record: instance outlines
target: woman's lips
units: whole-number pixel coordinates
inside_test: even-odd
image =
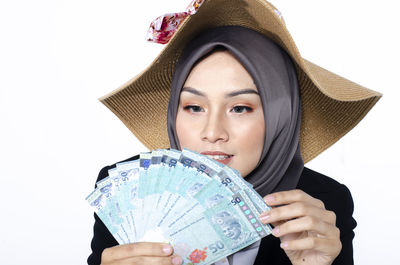
[[[218,151],[203,151],[205,152],[201,152],[201,154],[208,156],[208,157],[226,165],[226,164],[230,163],[233,157],[233,155]]]

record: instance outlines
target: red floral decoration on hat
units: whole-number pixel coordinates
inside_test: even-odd
[[[162,44],[167,44],[181,24],[187,16],[195,14],[205,0],[192,0],[188,6],[185,12],[175,13],[171,13],[158,17],[153,21],[151,23],[148,31],[146,35],[146,40]]]

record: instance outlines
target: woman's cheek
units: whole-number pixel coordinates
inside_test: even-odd
[[[186,147],[190,149],[195,150],[195,145],[196,139],[195,135],[198,130],[197,125],[198,127],[198,122],[196,122],[194,117],[190,113],[186,113],[184,112],[182,113],[178,113],[177,117],[176,126],[177,134],[180,145],[182,149]]]
[[[264,142],[265,134],[265,125],[264,116],[257,113],[257,115],[248,115],[248,117],[244,117],[236,118],[230,127],[234,129],[234,134],[238,137],[244,138],[243,140],[260,143],[260,141]]]
[[[240,153],[239,157],[240,161],[237,161],[241,170],[242,176],[245,177],[255,168],[259,161],[261,156],[264,144],[265,138],[265,125],[264,116],[255,119],[251,119],[243,120],[233,125],[236,129],[235,134],[232,139],[235,144],[237,149]]]

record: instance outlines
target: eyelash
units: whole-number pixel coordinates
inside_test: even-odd
[[[199,110],[203,110],[200,106],[194,105],[188,105],[182,108],[185,110],[193,113],[194,112],[199,112]],[[197,109],[197,111],[194,111],[194,109]]]
[[[247,112],[252,112],[253,110],[253,108],[247,106],[239,105],[238,106],[234,106],[231,111],[235,112],[236,113],[244,113],[243,110],[245,110]],[[193,113],[194,112],[198,112],[205,111],[200,106],[194,105],[188,105],[182,108],[185,109],[183,110],[189,111]],[[240,111],[241,110],[243,111]]]
[[[252,112],[253,110],[253,108],[247,106],[239,105],[240,106],[235,106],[231,109],[234,110],[236,109],[237,110],[239,108],[243,110],[243,109],[247,111],[245,112]],[[242,112],[238,112],[236,111],[236,113],[244,113]]]

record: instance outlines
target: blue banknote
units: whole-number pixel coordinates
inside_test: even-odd
[[[211,264],[257,241],[271,233],[271,226],[262,224],[258,217],[263,212],[270,210],[261,197],[240,175],[238,171],[208,157],[187,149],[181,151],[170,149],[159,149],[151,152],[141,153],[138,160],[120,163],[114,168],[109,170],[109,176],[98,183],[96,189],[87,196],[86,200],[106,226],[119,244],[145,241],[152,242],[165,242],[171,244],[174,248],[175,252],[183,258],[183,264]]]

